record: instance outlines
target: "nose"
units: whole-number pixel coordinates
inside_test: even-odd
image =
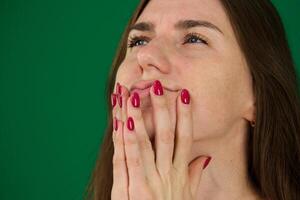
[[[170,71],[170,63],[168,53],[168,47],[166,43],[167,42],[164,42],[163,38],[156,38],[158,39],[153,39],[144,45],[139,47],[140,48],[137,53],[137,60],[144,73],[150,73],[150,71],[154,71],[152,70],[158,71],[161,73],[169,73]]]

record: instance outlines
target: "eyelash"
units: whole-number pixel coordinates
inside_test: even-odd
[[[136,45],[134,44],[138,41],[145,40],[149,40],[149,38],[145,36],[132,36],[129,38],[128,47],[128,48],[132,48],[138,46]],[[183,44],[187,43],[189,39],[194,38],[195,38],[205,44],[208,45],[207,41],[202,37],[204,36],[201,36],[197,33],[188,33],[184,38],[184,42]],[[141,45],[137,45],[139,46]]]

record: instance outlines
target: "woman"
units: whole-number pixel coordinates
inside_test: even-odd
[[[88,198],[100,200],[111,199],[158,199],[163,200],[167,199],[244,200],[257,199],[290,200],[300,199],[300,141],[299,137],[300,119],[298,90],[295,70],[281,20],[274,6],[267,0],[236,1],[228,0],[157,0],[145,1],[140,2],[124,33],[114,62],[110,77],[107,98],[111,111],[104,141],[93,175],[88,192]]]

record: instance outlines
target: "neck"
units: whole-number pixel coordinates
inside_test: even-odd
[[[194,141],[192,152],[191,160],[201,155],[208,155],[212,157],[212,159],[207,168],[203,171],[196,197],[196,199],[214,200],[234,200],[245,199],[243,200],[261,199],[252,187],[248,177],[247,166],[246,148],[247,146],[247,126],[244,122],[240,122],[224,133],[222,137],[218,138],[203,139]]]

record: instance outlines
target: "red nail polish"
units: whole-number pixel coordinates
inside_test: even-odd
[[[183,89],[181,92],[181,99],[182,103],[187,104],[191,103],[190,102],[190,97],[189,93],[187,89]]]
[[[116,117],[114,117],[113,126],[115,131],[119,130],[118,129],[118,122]]]
[[[163,88],[160,81],[159,80],[155,80],[157,81],[154,81],[153,85],[154,91],[155,94],[159,96],[163,95]]]
[[[132,117],[128,117],[127,122],[127,128],[132,131],[134,128],[134,122]]]
[[[203,169],[205,169],[209,163],[211,159],[211,157],[208,157],[205,162],[203,166]]]
[[[117,86],[117,92],[120,96],[122,93],[121,85],[120,85],[118,81]]]
[[[118,102],[121,109],[122,107],[122,96],[118,95]]]
[[[139,94],[136,92],[134,92],[131,98],[131,102],[134,107],[139,107],[140,105],[140,101]]]
[[[116,94],[111,94],[111,102],[113,109],[115,107],[116,103]]]

